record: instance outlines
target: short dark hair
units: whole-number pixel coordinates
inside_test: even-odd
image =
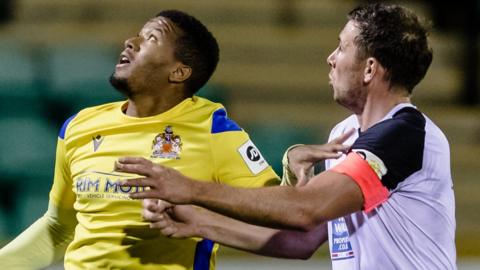
[[[432,50],[429,45],[427,39],[428,33],[427,29],[413,12],[401,6],[376,3],[355,8],[348,15],[348,19],[353,21],[360,30],[359,35],[355,38],[355,43],[358,47],[358,55],[363,58],[374,57],[387,69],[387,77],[392,85],[404,86],[411,93],[413,89],[424,77],[432,61]]]
[[[182,30],[183,34],[177,38],[175,46],[175,55],[176,59],[192,68],[192,73],[189,79],[185,83],[187,92],[193,95],[209,80],[216,68],[219,58],[219,47],[217,41],[209,30],[199,20],[184,12],[176,10],[165,10],[157,14],[156,17],[164,17],[169,19],[178,27]]]

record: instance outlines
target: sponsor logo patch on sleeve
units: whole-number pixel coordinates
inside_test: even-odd
[[[251,172],[255,175],[259,173],[269,166],[267,162],[263,157],[258,149],[253,143],[251,140],[249,140],[246,142],[238,148],[238,151],[247,165]]]
[[[357,153],[358,154],[364,159],[365,159],[370,166],[375,172],[379,178],[380,180],[387,172],[387,168],[382,160],[377,156],[371,152],[363,149],[353,149],[352,151]]]

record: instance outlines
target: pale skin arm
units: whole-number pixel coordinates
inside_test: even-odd
[[[317,248],[327,240],[327,229],[325,223],[308,232],[287,230],[279,230],[247,224],[215,213],[208,210],[190,205],[178,205],[174,207],[169,203],[162,201],[147,199],[144,202],[143,216],[146,220],[151,222],[149,227],[159,229],[163,235],[175,238],[198,237],[207,238],[223,245],[253,253],[266,256],[275,257],[297,259],[308,259],[315,252]]]

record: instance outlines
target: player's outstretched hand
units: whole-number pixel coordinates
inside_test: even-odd
[[[290,170],[294,173],[298,181],[296,186],[300,186],[305,185],[308,181],[308,174],[315,163],[323,161],[327,159],[335,159],[340,157],[348,150],[350,146],[342,144],[356,131],[352,129],[326,144],[320,145],[301,145],[291,149],[288,153],[288,162]]]
[[[138,157],[122,157],[115,164],[115,171],[130,173],[144,176],[139,178],[125,180],[120,183],[121,186],[138,187],[149,187],[149,189],[129,194],[130,197],[134,199],[144,199],[148,198],[153,199],[161,199],[172,203],[179,204],[190,203],[192,187],[191,186],[193,181],[176,170],[152,162],[144,158]]]
[[[150,222],[150,228],[159,230],[163,235],[174,238],[185,238],[199,236],[199,230],[200,226],[198,224],[201,219],[201,209],[190,205],[173,205],[165,201],[159,200],[146,199],[143,203],[143,216],[145,220]]]

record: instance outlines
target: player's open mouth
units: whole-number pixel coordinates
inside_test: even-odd
[[[127,57],[123,56],[120,60],[120,64],[130,63],[129,59]]]
[[[122,54],[120,57],[119,61],[117,65],[118,66],[122,66],[130,64],[130,59],[126,54]]]

